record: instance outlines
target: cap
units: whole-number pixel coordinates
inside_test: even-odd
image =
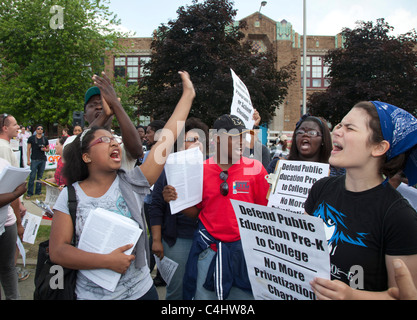
[[[216,119],[214,123],[213,127],[218,131],[222,129],[226,131],[227,131],[226,134],[233,135],[239,135],[245,132],[250,130],[246,128],[244,122],[238,117],[234,115],[225,114]],[[231,133],[228,131],[232,131]]]
[[[85,98],[85,103],[86,105],[88,101],[89,101],[91,97],[95,95],[99,95],[101,94],[99,88],[95,86],[90,88],[86,91]]]

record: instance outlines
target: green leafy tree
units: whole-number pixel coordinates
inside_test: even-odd
[[[216,118],[222,114],[229,113],[233,95],[233,83],[230,69],[234,70],[248,88],[254,107],[259,111],[263,121],[267,122],[273,117],[276,107],[280,104],[287,93],[288,84],[292,77],[294,64],[285,67],[278,71],[275,69],[276,55],[272,50],[262,54],[254,52],[250,43],[244,41],[244,35],[242,31],[247,25],[243,22],[236,26],[234,19],[236,12],[231,1],[227,0],[207,0],[201,3],[195,0],[191,6],[181,7],[177,10],[178,18],[160,26],[156,32],[154,41],[151,46],[153,51],[150,62],[146,65],[150,74],[141,81],[138,98],[140,107],[139,112],[143,114],[152,116],[157,119],[168,119],[172,112],[181,94],[180,78],[176,71],[183,70],[188,71],[196,89],[196,95],[190,115],[201,119],[211,126]]]
[[[383,101],[400,107],[417,116],[416,102],[417,98],[417,61],[416,46],[417,38],[415,30],[406,34],[397,36],[388,35],[394,28],[390,26],[382,19],[378,19],[376,23],[370,22],[360,22],[355,29],[343,29],[343,35],[346,40],[344,48],[329,51],[325,58],[326,62],[330,64],[330,73],[331,83],[325,92],[316,93],[311,96],[308,103],[308,108],[311,114],[322,116],[333,124],[337,124],[344,116],[357,102],[376,100]]]
[[[84,93],[92,83],[91,76],[102,71],[104,67],[104,51],[111,48],[121,34],[114,32],[112,28],[120,23],[107,6],[108,1],[92,0],[30,0],[5,0],[0,3],[0,112],[6,112],[15,115],[19,123],[33,124],[41,122],[51,128],[52,124],[71,125],[73,111],[83,109]]]

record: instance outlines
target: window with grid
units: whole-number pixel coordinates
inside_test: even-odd
[[[118,77],[128,78],[128,83],[138,83],[141,77],[145,76],[147,74],[144,68],[144,64],[150,60],[150,57],[134,56],[127,56],[123,57],[114,57],[114,77]]]
[[[330,83],[330,78],[327,76],[329,71],[329,66],[324,61],[323,56],[307,56],[306,67],[307,88],[315,88],[319,89],[328,87]],[[303,57],[301,57],[301,87],[303,83]]]

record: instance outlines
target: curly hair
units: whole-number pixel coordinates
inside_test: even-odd
[[[82,156],[83,153],[87,152],[89,146],[91,142],[94,138],[94,135],[97,130],[108,130],[102,127],[92,127],[77,135],[74,141],[69,144],[65,147],[63,156],[65,160],[65,164],[63,170],[63,174],[66,179],[68,184],[73,184],[74,182],[81,181],[85,180],[89,176],[88,165],[83,161]]]

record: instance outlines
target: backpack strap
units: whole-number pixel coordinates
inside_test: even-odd
[[[76,223],[76,219],[77,201],[76,196],[75,189],[72,185],[68,185],[67,187],[68,195],[68,206],[72,220],[73,224],[73,236],[72,243],[75,244],[75,239],[76,227],[75,229]]]

